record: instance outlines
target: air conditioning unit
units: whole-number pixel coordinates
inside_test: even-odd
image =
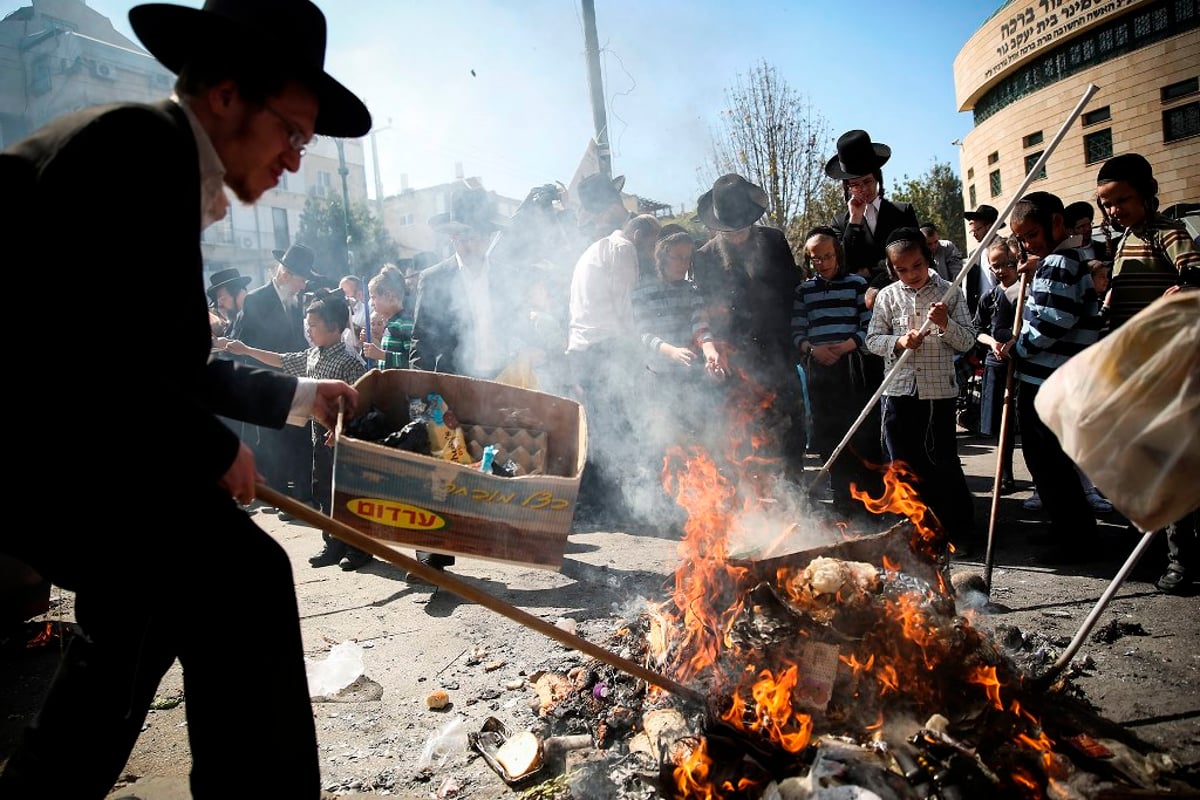
[[[254,245],[253,237],[249,236],[244,236],[241,241],[242,248],[247,249],[253,249]]]
[[[95,73],[96,77],[108,80],[115,80],[116,76],[116,71],[114,66],[107,62],[97,61],[95,67]]]

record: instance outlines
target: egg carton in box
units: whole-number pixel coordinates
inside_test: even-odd
[[[477,462],[482,459],[484,446],[492,445],[497,448],[494,464],[501,465],[510,459],[520,467],[522,475],[539,475],[545,473],[547,446],[547,435],[545,431],[534,430],[517,427],[505,427],[464,424],[463,426],[469,452],[473,461]]]

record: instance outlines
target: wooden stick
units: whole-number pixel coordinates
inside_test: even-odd
[[[454,576],[429,566],[398,552],[394,549],[260,482],[256,486],[257,498],[322,530],[348,544],[420,577],[429,583],[445,589],[470,602],[483,606],[565,645],[636,677],[686,699],[706,704],[707,699],[704,694],[659,674],[488,594]]]
[[[1006,377],[997,450],[997,456],[990,510],[983,579],[989,599],[994,558],[994,537],[1001,488],[1004,452],[1009,431],[1015,372],[1014,360],[1010,356],[1006,366]],[[1020,334],[1024,301],[1029,280],[1028,273],[1021,273],[1017,299],[1014,312],[1013,338]]]

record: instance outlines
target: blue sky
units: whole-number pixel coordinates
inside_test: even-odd
[[[594,0],[615,174],[627,175],[626,191],[692,210],[704,186],[697,170],[711,154],[711,137],[729,87],[761,61],[766,61],[830,123],[829,156],[839,133],[860,127],[894,150],[884,172],[889,181],[924,173],[935,160],[949,162],[958,173],[958,148],[950,143],[971,130],[971,114],[956,112],[952,69],[954,57],[969,38],[1001,4],[1001,0],[866,0],[856,3],[766,0],[666,2]],[[453,180],[456,161],[489,188],[520,199],[530,187],[555,180],[569,183],[593,131],[580,1],[572,0],[317,0],[330,22],[327,70],[362,97],[373,112],[384,193],[399,191],[403,173],[414,188]],[[87,0],[132,39],[127,20],[129,0]],[[4,1],[4,15],[23,4]],[[186,0],[179,4],[200,7],[202,0]]]

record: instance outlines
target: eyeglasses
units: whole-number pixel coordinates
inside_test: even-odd
[[[288,145],[301,156],[305,155],[307,148],[319,141],[316,133],[310,136],[269,104],[264,103],[263,108],[268,111],[282,123],[288,132]]]
[[[828,255],[809,255],[808,258],[810,262],[815,263],[831,262],[836,260],[836,256],[832,254]]]
[[[866,176],[861,178],[847,181],[846,183],[847,187],[853,190],[866,189],[874,186],[876,183],[874,176]]]

